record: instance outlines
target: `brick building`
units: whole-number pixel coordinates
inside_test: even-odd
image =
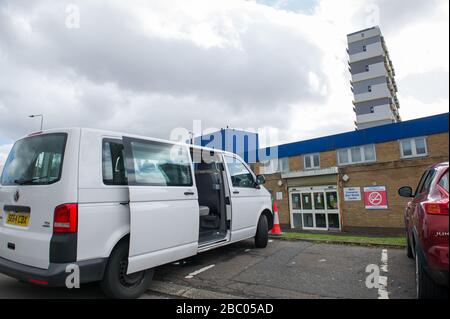
[[[300,230],[355,231],[381,233],[398,233],[403,231],[403,212],[407,200],[396,195],[398,188],[405,185],[416,186],[425,168],[436,162],[449,161],[449,113],[434,116],[390,124],[278,146],[278,156],[265,163],[256,163],[254,168],[257,173],[266,175],[266,186],[271,192],[279,207],[280,222],[284,228],[295,228]]]

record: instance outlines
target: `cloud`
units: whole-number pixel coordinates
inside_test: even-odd
[[[82,0],[75,2],[80,11],[80,29],[66,28],[66,4],[44,0],[32,2],[20,1],[0,1],[0,140],[13,140],[39,128],[38,119],[28,119],[27,114],[45,113],[44,128],[86,126],[168,138],[171,130],[177,127],[191,128],[193,120],[202,120],[203,127],[220,127],[258,128],[267,126],[280,129],[280,141],[291,141],[352,130],[354,118],[346,54],[346,34],[368,26],[374,7],[379,10],[380,21],[397,73],[403,117],[422,116],[443,112],[446,103],[448,108],[448,90],[439,85],[448,75],[448,9],[448,1],[434,0],[430,5],[420,1],[344,1],[326,0],[310,1],[307,14],[294,8],[287,2],[280,9],[250,1],[172,0],[134,1],[132,5],[119,1],[97,2]],[[428,79],[426,89],[420,90],[420,79]]]
[[[265,114],[280,111],[288,103],[311,102],[322,102],[326,99],[316,88],[326,85],[327,78],[321,66],[323,55],[320,49],[303,31],[291,22],[285,22],[276,10],[240,1],[232,1],[228,4],[212,5],[204,1],[195,2],[206,6],[192,6],[176,0],[177,10],[171,10],[157,1],[151,2],[154,7],[140,1],[141,9],[123,7],[118,1],[106,6],[80,1],[81,27],[75,30],[66,28],[63,23],[63,6],[51,6],[46,1],[27,11],[11,2],[0,11],[4,41],[1,45],[4,56],[0,63],[5,75],[0,83],[1,96],[0,121],[2,133],[9,137],[29,126],[31,122],[22,120],[27,114],[37,112],[46,114],[46,126],[77,124],[114,128],[124,127],[123,123],[132,123],[136,127],[146,127],[146,134],[167,136],[168,130],[178,125],[188,126],[194,115],[217,127],[227,125],[240,126],[283,125],[284,118]],[[215,119],[211,114],[224,115]],[[21,91],[25,84],[28,92]],[[311,74],[316,78],[311,83]]]
[[[6,160],[10,150],[12,147],[12,145],[0,145],[0,174],[1,176],[3,166]]]

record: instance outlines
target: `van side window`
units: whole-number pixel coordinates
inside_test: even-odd
[[[193,181],[189,153],[187,148],[182,146],[159,142],[135,141],[130,142],[134,165],[134,185],[159,186],[193,186]]]
[[[253,175],[241,161],[236,158],[225,156],[226,162],[231,178],[233,187],[254,188],[255,184],[254,180]]]
[[[107,140],[103,140],[102,153],[102,161],[103,183],[106,185],[128,185],[127,174],[124,163],[124,147],[122,143],[118,141]]]

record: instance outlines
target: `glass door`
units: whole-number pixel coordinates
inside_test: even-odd
[[[321,192],[315,192],[313,193],[314,201],[314,214],[315,228],[320,229],[327,229],[327,222],[325,206],[325,194],[322,190]]]
[[[291,228],[297,228],[302,227],[303,229],[310,230],[328,230],[333,229],[340,230],[339,206],[337,190],[336,186],[316,186],[314,187],[306,187],[299,189],[293,189],[290,194]]]
[[[302,213],[301,198],[300,193],[291,193],[290,198],[291,215],[292,227],[295,228],[301,228],[302,226]]]
[[[303,228],[306,229],[311,228],[309,229],[314,229],[314,224],[312,194],[310,193],[301,193],[302,208],[303,222]]]
[[[326,193],[325,191],[326,196],[327,214],[328,229],[340,229],[339,211],[338,196],[336,191],[327,191]]]

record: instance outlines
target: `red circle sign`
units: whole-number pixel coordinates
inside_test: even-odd
[[[382,194],[378,192],[371,192],[369,195],[368,199],[371,204],[375,206],[377,206],[381,204],[383,200]]]

